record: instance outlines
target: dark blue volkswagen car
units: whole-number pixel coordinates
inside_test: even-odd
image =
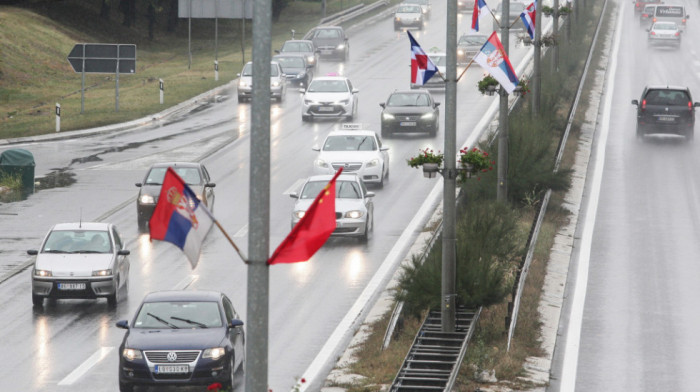
[[[221,383],[224,390],[233,390],[236,371],[245,369],[245,357],[243,324],[228,297],[222,293],[211,291],[163,291],[146,294],[131,324],[127,320],[118,321],[115,326],[128,330],[119,349],[119,384],[121,392],[132,392],[136,386],[181,385],[209,385],[216,382]]]

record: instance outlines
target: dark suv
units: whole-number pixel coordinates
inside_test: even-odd
[[[321,57],[333,57],[345,61],[349,55],[349,44],[348,39],[342,27],[338,26],[318,26],[310,30],[304,37],[305,40],[311,40]]]
[[[666,134],[675,134],[685,136],[687,140],[692,140],[694,136],[695,107],[700,106],[698,102],[693,102],[689,89],[685,87],[669,86],[646,86],[643,91],[640,100],[632,100],[632,104],[637,106],[637,124],[636,133],[638,138],[642,138],[647,134],[661,133]]]

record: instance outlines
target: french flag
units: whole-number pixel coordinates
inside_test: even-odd
[[[438,69],[423,50],[414,38],[408,29],[407,32],[411,45],[411,83],[420,86],[425,84],[438,70]]]
[[[196,267],[199,258],[201,246],[206,236],[212,227],[214,220],[209,210],[199,200],[196,195],[175,171],[169,167],[166,172],[158,200],[149,223],[151,239],[166,241],[178,246],[185,254],[192,265],[192,268]]]
[[[474,5],[474,9],[472,15],[472,19],[471,30],[475,32],[479,32],[479,21],[483,13],[487,13],[485,12],[492,13],[484,0],[475,0]]]
[[[520,15],[520,17],[531,39],[534,40],[536,21],[536,4],[533,0],[532,4],[531,2]]]
[[[494,78],[495,78],[508,93],[512,93],[519,82],[511,64],[497,35],[495,30],[474,58],[474,61],[480,65]]]

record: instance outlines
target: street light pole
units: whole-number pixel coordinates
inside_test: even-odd
[[[497,192],[497,202],[507,202],[507,179],[508,157],[508,142],[509,138],[508,119],[508,95],[504,88],[500,86],[499,91],[499,123],[498,146],[498,158],[497,173],[498,177]],[[504,0],[502,2],[501,27],[501,41],[507,57],[509,51],[509,41],[510,13],[510,1]]]
[[[253,19],[253,46],[252,50],[253,82],[250,126],[251,130],[249,206],[249,259],[247,281],[246,361],[245,388],[247,392],[268,392],[268,349],[269,309],[269,267],[267,263],[269,254],[270,160],[270,107],[271,17],[271,0],[254,0]]]
[[[443,332],[455,332],[456,298],[455,288],[456,272],[456,174],[456,85],[457,81],[456,62],[457,32],[457,0],[447,1],[446,58],[447,63],[446,74],[445,108],[444,175],[443,207],[442,276],[441,326]]]

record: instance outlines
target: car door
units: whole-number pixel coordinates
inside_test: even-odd
[[[205,185],[212,183],[211,182],[211,178],[206,168],[203,164],[201,167],[201,175],[202,175],[205,187],[204,188],[204,197],[206,201],[207,208],[211,211],[213,211],[214,203],[215,199],[215,195],[213,187],[209,187]]]
[[[130,264],[128,256],[124,255],[119,255],[118,252],[124,248],[124,244],[115,226],[111,226],[111,234],[113,241],[114,250],[115,258],[115,269],[119,271],[120,285],[124,285],[128,281]]]
[[[375,131],[374,135],[380,155],[383,162],[384,170],[384,174],[388,173],[389,169],[389,164],[390,164],[388,151],[389,147],[386,147],[382,145],[382,141],[378,134]]]
[[[235,367],[245,359],[244,334],[242,327],[238,326],[229,330],[228,335],[229,341],[230,341],[235,353],[235,360],[236,362]],[[222,295],[222,302],[226,319],[226,325],[230,324],[231,320],[236,319],[240,319],[240,317],[235,310],[230,300],[224,295]]]

